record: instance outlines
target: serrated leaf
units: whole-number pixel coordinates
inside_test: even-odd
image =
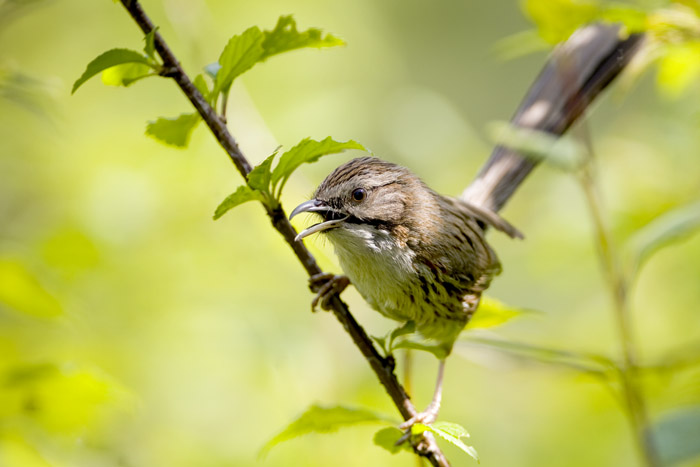
[[[694,460],[700,457],[700,417],[700,405],[686,408],[666,415],[653,427],[654,439],[662,461],[662,465],[675,465],[681,462]]]
[[[455,423],[442,421],[439,421],[432,424],[433,429],[438,429],[451,435],[452,436],[457,438],[470,437],[470,435],[465,428],[460,425]]]
[[[479,460],[478,454],[474,447],[466,445],[460,438],[459,436],[455,436],[451,433],[462,432],[466,433],[465,429],[457,424],[444,422],[440,424],[436,423],[432,425],[422,425],[426,430],[433,433],[457,447],[472,457],[478,462]],[[449,428],[446,430],[443,428]]]
[[[0,308],[8,307],[18,312],[38,317],[54,317],[62,314],[62,309],[55,297],[45,290],[39,281],[19,262],[8,260],[0,260]]]
[[[395,427],[386,427],[376,432],[373,438],[374,444],[383,448],[393,454],[395,454],[401,451],[406,451],[411,452],[410,443],[403,443],[399,445],[396,444],[403,435],[404,432]]]
[[[482,328],[488,328],[497,326],[506,323],[512,319],[520,316],[528,311],[511,307],[495,299],[486,296],[482,297],[478,308],[469,322],[466,327],[467,330]]]
[[[630,277],[634,277],[647,259],[664,247],[679,241],[700,229],[700,202],[696,202],[673,210],[662,215],[645,226],[632,236],[626,245],[627,258]]]
[[[236,78],[251,68],[257,63],[262,62],[271,56],[301,48],[323,48],[344,45],[344,41],[330,34],[323,36],[322,31],[316,28],[311,28],[302,32],[297,31],[296,24],[292,16],[281,16],[273,30],[262,31],[256,26],[250,28],[243,33],[232,37],[225,47],[218,61],[205,67],[205,71],[216,80],[213,95],[217,96],[221,93],[227,94],[229,89]]]
[[[154,27],[144,38],[145,43],[144,47],[144,51],[148,57],[155,61],[155,34],[159,27]]]
[[[113,86],[127,86],[141,79],[158,75],[152,71],[150,66],[139,63],[125,63],[127,64],[118,65],[102,71],[102,80],[103,84]]]
[[[256,200],[259,201],[264,201],[264,194],[257,190],[251,189],[248,185],[243,185],[238,187],[236,191],[227,197],[216,209],[213,219],[216,220],[223,216],[227,212],[231,209],[243,203]]]
[[[91,61],[87,66],[83,74],[74,83],[71,93],[73,94],[86,81],[102,71],[115,66],[127,63],[141,63],[153,67],[145,56],[136,51],[128,49],[112,49],[100,55]]]
[[[262,58],[263,60],[270,56],[296,49],[309,47],[312,48],[321,48],[339,46],[345,45],[345,42],[339,38],[329,34],[324,37],[321,30],[316,28],[310,28],[302,32],[298,32],[295,20],[291,15],[286,16],[280,16],[276,25],[272,31],[265,31],[262,46],[264,50]]]
[[[278,200],[280,196],[283,188],[290,175],[302,164],[314,162],[323,156],[338,153],[348,149],[366,150],[362,145],[352,140],[345,142],[340,142],[334,141],[330,136],[321,141],[318,141],[307,138],[302,141],[281,156],[279,162],[273,171],[271,180],[273,192]]]
[[[262,192],[270,193],[271,164],[279,149],[278,149],[250,172],[247,177],[249,186]]]
[[[216,73],[216,81],[214,93],[227,92],[235,78],[249,69],[259,61],[260,61],[263,54],[262,42],[264,37],[262,31],[256,26],[248,29],[240,35],[236,35],[231,38],[220,55],[218,62],[220,68]]]
[[[260,455],[263,456],[273,447],[283,442],[311,433],[329,433],[334,432],[341,428],[361,423],[376,422],[387,422],[394,423],[393,420],[387,417],[365,409],[353,408],[341,406],[325,407],[313,405],[305,412],[282,431],[268,442],[260,451]]]
[[[167,118],[161,117],[154,121],[148,123],[146,131],[146,134],[155,138],[163,143],[182,148],[186,147],[189,141],[192,132],[201,119],[198,113],[182,114],[175,118]]]

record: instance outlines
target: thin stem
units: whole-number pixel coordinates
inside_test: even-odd
[[[404,387],[408,393],[412,393],[412,375],[413,357],[413,353],[411,349],[406,349],[404,353],[403,378],[403,383]]]
[[[164,67],[169,69],[168,77],[173,78],[201,116],[240,173],[245,178],[252,168],[222,119],[208,103],[185,72],[180,63],[157,30],[154,35],[155,49],[162,58]],[[379,354],[368,335],[351,314],[346,304],[336,296],[331,301],[332,312],[342,325],[371,367],[391,398],[404,419],[408,420],[417,413],[408,395],[395,376],[393,362]],[[302,243],[294,240],[297,234],[281,207],[275,209],[265,208],[273,226],[284,238],[310,276],[323,273],[315,259]],[[121,0],[122,4],[143,32],[147,34],[154,30],[154,25],[137,0]],[[442,467],[449,466],[448,461],[433,440],[425,449],[415,452],[427,459],[433,466]]]
[[[593,221],[601,265],[609,286],[613,301],[615,318],[620,339],[622,356],[622,364],[619,372],[624,400],[625,412],[632,428],[637,446],[647,467],[658,467],[660,463],[651,432],[646,404],[638,378],[639,369],[636,348],[633,336],[633,326],[629,305],[628,284],[619,262],[609,230],[605,224],[595,184],[590,161],[582,169],[579,178]]]

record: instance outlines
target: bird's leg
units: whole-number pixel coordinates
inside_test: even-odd
[[[310,277],[309,282],[310,289],[317,294],[312,301],[311,306],[312,312],[315,312],[317,307],[320,303],[322,309],[326,310],[330,310],[330,301],[332,297],[341,293],[350,283],[349,278],[345,276],[335,275],[331,273],[320,273]]]
[[[437,419],[441,403],[443,375],[444,375],[445,360],[441,359],[439,362],[438,373],[436,385],[432,401],[423,412],[418,413],[400,425],[399,428],[403,430],[409,430],[414,424],[419,423],[430,425]]]

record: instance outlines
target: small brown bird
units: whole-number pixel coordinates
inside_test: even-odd
[[[326,308],[325,300],[335,292],[342,291],[351,281],[373,309],[392,319],[402,322],[414,321],[416,331],[424,338],[436,343],[448,356],[456,339],[478,306],[481,294],[500,271],[500,263],[484,237],[487,224],[513,237],[523,237],[517,230],[492,211],[436,193],[406,168],[370,156],[352,160],[333,171],[318,187],[312,200],[303,203],[293,210],[289,219],[304,211],[322,216],[322,221],[299,233],[297,240],[321,232],[331,241],[347,278],[329,275],[315,279],[315,288],[319,293],[313,303]],[[403,424],[403,429],[417,422],[429,424],[435,421],[440,407],[444,362],[441,358],[434,396],[428,408]]]

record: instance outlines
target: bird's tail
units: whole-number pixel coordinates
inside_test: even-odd
[[[632,34],[621,38],[622,28],[617,25],[595,23],[577,30],[569,39],[556,48],[547,64],[531,88],[511,121],[513,126],[546,132],[557,136],[562,135],[579,117],[607,85],[611,83],[626,66],[639,49],[644,38],[644,34]],[[497,146],[474,180],[460,197],[464,200],[495,212],[501,209],[538,162],[535,158],[523,156],[515,150],[501,146]]]

